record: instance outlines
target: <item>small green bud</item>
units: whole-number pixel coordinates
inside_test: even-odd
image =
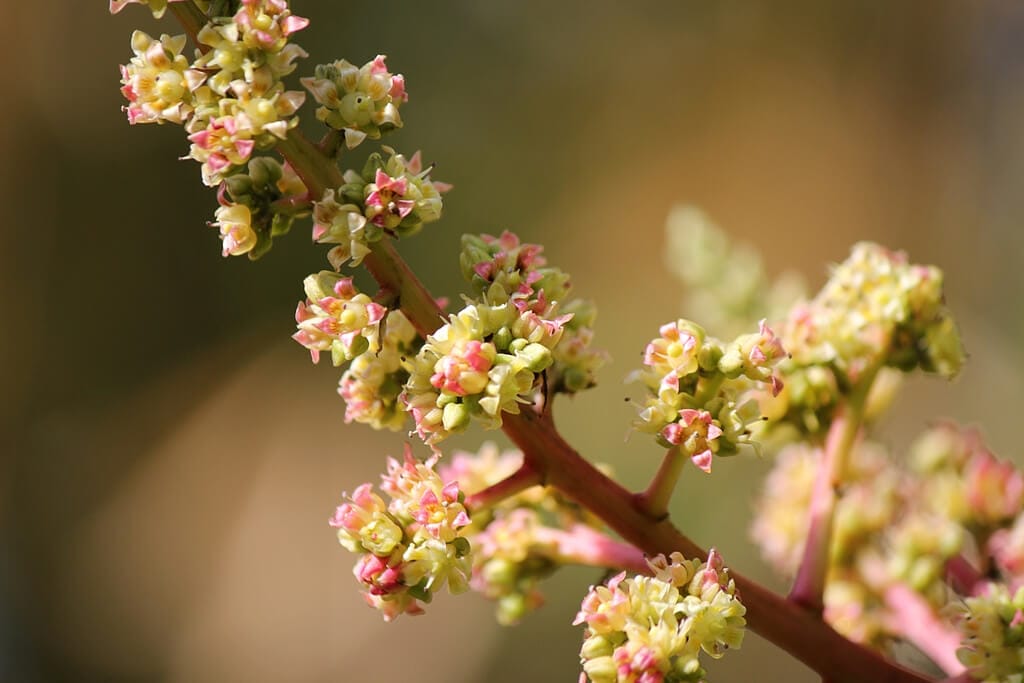
[[[598,657],[602,657],[611,656],[614,650],[614,645],[605,637],[599,635],[595,635],[585,639],[580,652],[580,656],[585,659],[594,659]]]
[[[487,585],[500,586],[513,586],[518,577],[518,573],[516,563],[507,560],[499,559],[495,559],[487,562],[483,566],[481,571],[482,577]]]
[[[717,368],[724,354],[724,351],[719,343],[713,340],[707,340],[700,348],[697,355],[698,364],[701,370],[709,373]]]
[[[498,351],[503,352],[508,351],[513,339],[511,331],[507,326],[503,326],[495,333],[492,339],[492,342]]]
[[[615,683],[618,679],[617,665],[611,656],[605,656],[585,661],[583,664],[584,671],[592,683]]]
[[[735,343],[730,345],[718,362],[718,368],[728,379],[733,379],[739,376],[742,372],[744,363],[739,346]]]
[[[450,403],[444,406],[442,421],[445,430],[452,432],[464,428],[470,422],[470,412],[465,406],[460,403]]]
[[[933,372],[947,378],[953,378],[958,374],[965,360],[965,353],[957,327],[951,316],[945,315],[927,327],[924,334],[926,351],[922,360],[922,366],[926,371]]]
[[[359,533],[361,545],[368,551],[379,556],[388,556],[401,541],[403,534],[402,529],[389,518],[382,515],[376,517],[362,528]]]
[[[237,202],[252,192],[253,188],[253,181],[250,176],[242,173],[239,173],[228,177],[224,181],[229,195]]]
[[[528,369],[536,373],[540,372],[547,368],[551,365],[553,360],[551,350],[539,343],[531,343],[516,355],[525,362]]]
[[[252,180],[253,186],[262,190],[268,187],[278,179],[280,178],[280,168],[274,169],[275,163],[269,157],[257,157],[250,160],[248,167],[248,174]],[[273,177],[276,171],[277,178]]]

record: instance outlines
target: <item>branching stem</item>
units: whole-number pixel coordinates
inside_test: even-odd
[[[789,599],[820,616],[823,610],[823,596],[831,546],[835,509],[838,498],[837,491],[845,476],[851,454],[862,424],[867,395],[880,366],[876,363],[866,369],[845,402],[838,407],[827,436],[808,511],[810,520],[804,552]]]
[[[887,588],[884,594],[884,600],[888,610],[887,623],[894,633],[900,634],[930,658],[950,676],[955,676],[966,671],[963,665],[958,659],[956,653],[961,643],[961,634],[954,628],[940,619],[933,608],[921,595],[905,584],[898,583]]]
[[[474,494],[467,496],[465,504],[472,511],[492,506],[531,487],[543,484],[541,473],[532,466],[524,463],[518,470],[504,479]]]
[[[666,451],[659,469],[645,491],[637,495],[637,506],[653,519],[660,519],[668,515],[668,505],[686,461],[680,451],[678,446],[674,446]]]

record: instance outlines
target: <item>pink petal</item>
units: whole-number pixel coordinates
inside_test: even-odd
[[[281,25],[282,31],[285,36],[291,35],[292,34],[307,27],[310,23],[308,18],[299,17],[294,15],[291,15],[284,20]]]
[[[710,449],[708,449],[700,453],[693,455],[691,459],[694,464],[700,469],[707,473],[711,473],[712,453]]]

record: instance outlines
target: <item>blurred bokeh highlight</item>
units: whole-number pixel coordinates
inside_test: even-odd
[[[549,583],[549,606],[514,630],[495,625],[490,606],[474,594],[437,601],[425,616],[385,625],[356,593],[351,556],[338,547],[326,522],[344,491],[379,475],[386,455],[401,453],[403,437],[343,424],[336,369],[311,366],[307,352],[288,339],[303,276],[328,265],[302,226],[258,262],[221,258],[213,217],[215,194],[202,186],[179,127],[129,127],[121,111],[117,65],[128,60],[130,31],[178,33],[169,15],[161,26],[137,5],[112,18],[95,2],[8,3],[4,44],[3,207],[0,304],[6,325],[0,345],[0,681],[402,681],[466,681],[575,680],[581,632],[570,624],[586,585],[601,578],[598,570],[568,569]],[[627,485],[640,488],[657,466],[661,452],[647,439],[623,440],[633,413],[623,381],[659,324],[682,315],[682,288],[664,265],[664,222],[673,204],[694,203],[731,234],[761,250],[772,274],[795,268],[816,287],[856,239],[873,239],[945,269],[947,295],[971,357],[961,379],[909,381],[880,433],[897,452],[936,416],[981,424],[995,453],[1020,461],[1024,315],[1024,8],[1017,2],[842,3],[580,2],[341,3],[295,0],[294,11],[313,22],[297,39],[311,54],[298,72],[341,56],[359,64],[382,52],[409,83],[404,129],[385,142],[438,163],[434,178],[453,183],[442,220],[399,247],[435,294],[458,298],[457,246],[462,232],[516,231],[574,277],[575,291],[598,302],[597,344],[613,354],[598,388],[556,405],[556,418],[571,442],[592,460],[611,463]],[[748,540],[751,499],[769,463],[747,453],[718,465],[710,478],[690,467],[675,498],[672,516],[697,542],[719,546],[730,566],[773,582]],[[709,667],[713,681],[817,680],[798,664],[752,635],[741,651]],[[470,449],[501,434],[475,434],[452,445]],[[303,126],[318,137],[310,107]],[[350,156],[358,169],[370,146]]]

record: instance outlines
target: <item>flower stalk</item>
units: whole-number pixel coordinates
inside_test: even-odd
[[[808,512],[810,520],[804,554],[788,599],[819,615],[823,612],[823,598],[831,548],[835,510],[838,499],[837,491],[843,480],[853,448],[862,425],[867,397],[880,365],[876,362],[868,367],[849,396],[845,404],[841,405],[829,429]]]

